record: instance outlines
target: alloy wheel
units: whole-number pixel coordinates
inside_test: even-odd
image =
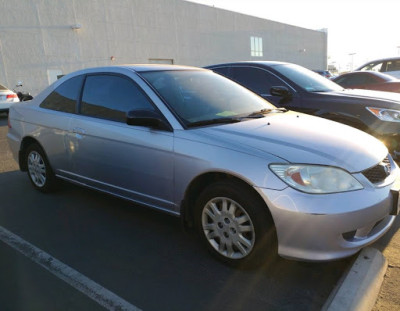
[[[44,186],[46,182],[46,166],[44,160],[40,154],[36,151],[31,151],[29,155],[28,156],[28,170],[33,183],[39,188]]]
[[[224,197],[216,197],[207,202],[202,211],[202,229],[207,240],[218,253],[226,257],[233,259],[240,259],[245,257],[252,251],[255,241],[255,230],[250,217],[244,208],[232,199]]]

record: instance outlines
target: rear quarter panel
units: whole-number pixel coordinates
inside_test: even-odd
[[[21,144],[24,138],[30,137],[37,141],[45,151],[52,168],[65,170],[69,169],[67,149],[65,145],[68,126],[71,118],[68,114],[42,109],[36,106],[36,102],[31,103],[22,104],[12,107],[9,114],[10,122],[12,127],[9,131],[8,136],[10,145],[13,151],[14,158],[18,158],[18,152],[21,148]]]

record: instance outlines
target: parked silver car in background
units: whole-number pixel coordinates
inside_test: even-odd
[[[185,223],[194,225],[208,249],[221,260],[231,265],[258,265],[269,259],[277,246],[279,254],[289,258],[318,261],[335,259],[351,255],[379,238],[389,229],[398,213],[398,190],[396,182],[399,170],[383,144],[368,134],[338,123],[311,116],[279,109],[237,84],[208,70],[189,67],[171,66],[134,65],[86,69],[68,75],[56,82],[31,101],[10,108],[8,141],[22,171],[26,171],[34,187],[43,192],[52,190],[58,178],[99,190],[176,215],[181,215]]]
[[[4,86],[5,85],[0,84],[0,113],[3,112],[4,112],[8,113],[9,109],[9,108],[13,103],[18,102],[20,101],[16,93]]]
[[[393,57],[391,58],[387,58],[375,60],[369,62],[355,69],[355,71],[371,71],[382,72],[382,73],[390,75],[396,78],[400,79],[400,57]]]

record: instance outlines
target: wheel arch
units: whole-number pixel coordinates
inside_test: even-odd
[[[208,172],[198,176],[190,183],[185,192],[184,199],[181,204],[180,211],[181,216],[184,228],[187,229],[193,227],[194,219],[194,209],[195,203],[197,198],[204,189],[209,185],[215,182],[220,181],[230,181],[248,189],[249,191],[253,193],[255,198],[257,198],[262,201],[266,208],[266,210],[271,217],[273,219],[269,208],[266,203],[262,198],[260,194],[256,191],[252,185],[240,178],[231,174],[222,172]]]
[[[22,171],[27,171],[27,164],[25,160],[24,162],[26,155],[26,151],[32,144],[36,144],[40,146],[47,158],[48,159],[47,155],[44,149],[37,139],[34,138],[30,136],[27,136],[22,139],[20,147],[18,159],[21,172]]]

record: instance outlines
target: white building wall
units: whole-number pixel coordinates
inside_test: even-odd
[[[306,29],[180,0],[1,0],[2,8],[0,12],[0,82],[12,87],[19,81],[23,81],[24,89],[36,94],[48,85],[55,73],[61,72],[65,74],[86,67],[131,63],[168,62],[172,61],[176,64],[203,66],[221,62],[245,60],[277,60],[297,63],[311,69],[325,69],[327,65],[327,33]],[[263,46],[263,57],[250,57],[250,36],[262,37]],[[73,30],[72,25],[81,25],[80,29]]]

